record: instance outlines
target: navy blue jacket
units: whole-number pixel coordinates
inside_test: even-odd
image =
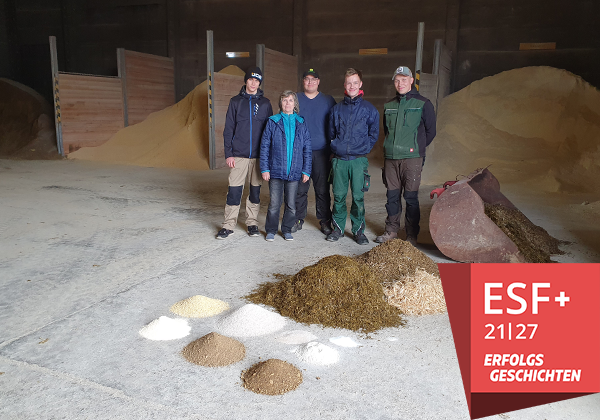
[[[224,142],[224,153],[226,159],[230,157],[259,158],[260,140],[268,118],[273,115],[272,107],[270,101],[263,96],[263,92],[260,88],[255,95],[251,95],[246,92],[245,86],[242,86],[239,94],[231,98],[226,115],[225,127],[223,132]]]
[[[379,131],[379,113],[375,107],[363,98],[362,93],[353,99],[347,96],[331,109],[329,121],[330,122],[329,131],[331,142],[330,146],[332,153],[342,160],[353,160],[357,157],[366,155],[370,152],[378,139]]]
[[[269,118],[262,137],[260,155],[260,166],[261,172],[265,172],[269,171],[271,178],[280,179],[287,181],[299,181],[304,173],[310,176],[312,167],[312,152],[310,135],[303,117],[297,116],[295,126],[295,134],[293,146],[292,162],[289,174],[287,174],[287,146],[284,123],[281,114],[277,114]]]

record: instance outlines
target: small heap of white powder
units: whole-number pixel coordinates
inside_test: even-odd
[[[247,304],[242,307],[220,319],[217,324],[217,328],[224,336],[247,337],[264,335],[272,333],[281,329],[285,326],[286,319],[277,313],[272,312],[254,304]]]
[[[229,304],[223,301],[200,295],[196,295],[180,301],[171,306],[170,311],[180,316],[192,318],[202,318],[214,316],[228,309],[229,309]]]
[[[190,334],[191,327],[188,324],[187,320],[183,319],[174,319],[164,316],[162,316],[142,328],[139,332],[140,335],[148,339],[157,341],[164,340],[172,340],[185,337]]]
[[[328,340],[331,342],[339,346],[344,347],[358,347],[361,345],[355,341],[350,337],[342,336],[338,336],[340,337],[333,337]]]
[[[328,365],[336,363],[339,361],[339,355],[337,350],[318,342],[310,342],[300,346],[292,351],[303,361],[310,364],[319,365]]]
[[[284,332],[277,337],[276,336],[276,340],[282,343],[287,344],[301,344],[316,340],[318,337],[311,333],[306,331],[298,330],[294,330],[292,331],[288,331]]]

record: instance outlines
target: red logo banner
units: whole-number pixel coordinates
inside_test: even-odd
[[[469,409],[473,419],[594,393],[600,391],[600,264],[439,264],[443,287]]]

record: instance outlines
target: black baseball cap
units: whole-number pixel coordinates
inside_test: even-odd
[[[302,78],[306,78],[305,77],[310,75],[318,79],[319,77],[318,72],[313,69],[314,68],[309,68],[308,70],[304,72]]]

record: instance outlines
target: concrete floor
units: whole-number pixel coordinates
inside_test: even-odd
[[[272,335],[241,340],[248,350],[244,361],[225,368],[204,368],[190,364],[178,354],[188,342],[214,330],[215,319],[191,320],[192,334],[184,339],[157,343],[138,336],[139,328],[162,315],[169,315],[168,308],[178,300],[198,294],[225,300],[235,308],[245,303],[240,299],[273,272],[293,273],[329,254],[360,254],[376,244],[361,247],[347,237],[334,244],[326,242],[316,227],[314,212],[292,243],[279,238],[273,243],[247,236],[241,223],[234,236],[222,242],[213,238],[220,226],[227,187],[227,171],[197,172],[110,165],[76,161],[0,161],[0,419],[58,418],[201,419],[303,419],[326,418],[361,419],[469,419],[468,411],[447,315],[409,317],[407,327],[383,330],[367,338],[347,331],[288,323],[287,330],[300,329],[312,332],[325,344],[332,336],[349,335],[362,344],[360,348],[338,348],[342,358],[337,365],[322,368],[303,364],[289,351],[293,346],[278,343]],[[502,189],[530,218],[557,238],[574,241],[557,260],[563,262],[600,262],[600,233],[583,218],[570,217],[569,205],[591,198],[580,196],[549,196],[514,185]],[[304,382],[298,389],[283,396],[260,396],[240,386],[240,372],[258,361],[273,357],[287,360],[303,370]],[[600,419],[600,394],[494,416],[505,419]],[[371,240],[383,229],[385,192],[381,183],[375,182],[367,197],[367,234]],[[420,237],[420,248],[437,262],[446,262],[425,230]],[[429,187],[422,187],[423,214],[430,210]],[[263,188],[263,203],[267,201],[268,188]]]

